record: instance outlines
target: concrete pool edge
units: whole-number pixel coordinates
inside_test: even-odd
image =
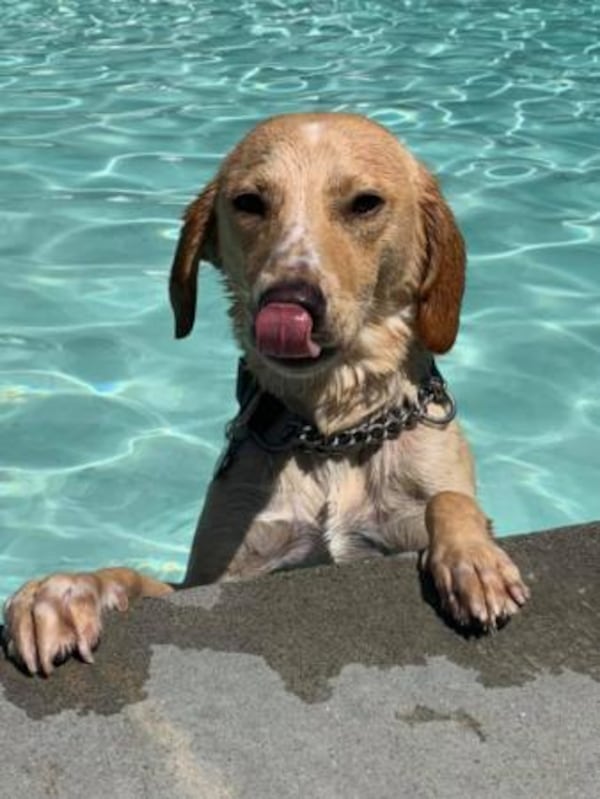
[[[118,796],[424,796],[476,795],[491,788],[494,796],[595,796],[598,762],[593,750],[600,707],[600,660],[598,648],[600,593],[600,522],[501,540],[521,568],[534,594],[528,609],[496,635],[478,638],[460,635],[440,620],[426,584],[419,583],[414,558],[387,559],[286,573],[250,582],[186,590],[170,600],[145,600],[124,616],[111,615],[93,668],[70,662],[48,680],[26,678],[9,663],[0,660],[3,776],[7,791],[33,796],[101,797],[111,790]]]

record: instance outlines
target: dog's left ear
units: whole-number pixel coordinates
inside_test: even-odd
[[[453,215],[442,195],[437,182],[425,169],[421,168],[421,192],[419,201],[424,233],[421,284],[418,291],[418,302],[416,320],[417,333],[427,348],[434,353],[444,353],[452,347],[458,332],[460,308],[464,290],[466,257],[464,242]]]
[[[218,188],[217,180],[212,180],[202,192],[186,209],[184,219],[171,269],[169,286],[171,303],[175,318],[175,338],[183,338],[190,333],[194,324],[197,292],[197,278],[200,259],[217,264],[217,238],[215,206]]]

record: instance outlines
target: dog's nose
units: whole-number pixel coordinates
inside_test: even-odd
[[[260,309],[271,303],[287,303],[301,306],[308,311],[316,324],[325,316],[326,301],[322,291],[316,284],[298,280],[277,283],[266,289],[260,297],[258,305]]]

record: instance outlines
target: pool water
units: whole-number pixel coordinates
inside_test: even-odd
[[[176,581],[182,574],[196,518],[222,439],[223,424],[234,410],[233,389],[237,352],[228,330],[220,285],[208,266],[202,274],[198,323],[191,339],[175,343],[165,285],[182,209],[214,171],[221,157],[258,119],[275,113],[311,109],[360,111],[390,126],[438,175],[469,242],[469,283],[459,341],[440,365],[459,400],[461,417],[477,456],[481,499],[501,535],[600,518],[600,395],[600,265],[597,260],[600,199],[600,4],[586,0],[543,2],[351,0],[214,0],[200,3],[163,0],[22,0],[3,4],[0,31],[0,249],[0,598],[29,576],[57,569],[80,569],[122,562]]]

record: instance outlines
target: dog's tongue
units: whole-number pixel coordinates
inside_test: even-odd
[[[273,302],[265,305],[258,313],[255,320],[255,337],[258,350],[265,355],[277,358],[317,358],[320,354],[321,348],[312,338],[313,321],[309,312],[299,304],[283,302]]]

